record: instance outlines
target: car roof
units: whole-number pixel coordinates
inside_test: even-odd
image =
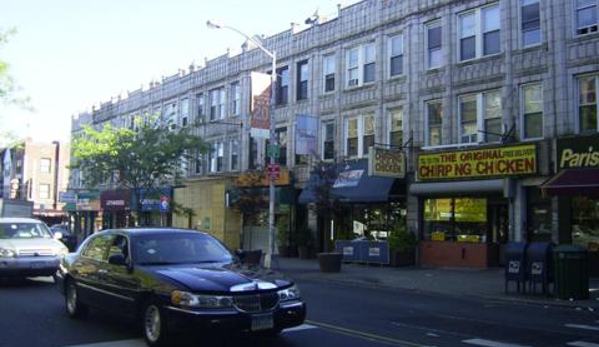
[[[39,223],[44,224],[43,222],[37,219],[31,218],[11,217],[0,217],[0,223]]]
[[[147,235],[163,233],[198,233],[207,234],[206,232],[193,229],[189,229],[166,227],[141,227],[139,228],[131,228],[109,229],[103,230],[99,233],[123,233],[128,234],[132,236],[143,235]]]

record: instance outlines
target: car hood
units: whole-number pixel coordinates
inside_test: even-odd
[[[27,250],[51,250],[57,253],[60,249],[65,248],[63,244],[56,240],[48,238],[33,238],[29,239],[4,239],[0,240],[0,247],[3,248],[13,249],[20,253],[21,252]]]
[[[157,275],[168,279],[179,284],[189,290],[197,292],[216,293],[251,292],[266,290],[273,290],[286,287],[293,283],[276,272],[266,269],[242,266],[237,264],[210,264],[209,266],[191,264],[193,265],[182,265],[154,267],[145,269],[153,272]]]

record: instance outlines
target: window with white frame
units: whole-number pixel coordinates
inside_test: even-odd
[[[214,89],[210,91],[210,119],[211,121],[220,118],[219,113],[218,115],[219,108],[218,106],[219,102],[220,90],[218,89]]]
[[[389,57],[389,77],[397,76],[403,74],[403,56],[404,52],[403,43],[403,34],[399,34],[389,37],[388,45]]]
[[[598,30],[598,16],[599,0],[576,0],[576,34],[582,35],[599,31]]]
[[[236,116],[240,115],[241,111],[241,107],[240,103],[241,99],[241,94],[239,82],[237,82],[232,84],[231,83],[232,103],[232,110],[234,115]]]
[[[363,70],[363,83],[367,83],[375,81],[375,74],[376,52],[376,48],[375,44],[368,44],[363,47],[363,55],[364,59]]]
[[[219,89],[219,115],[219,119],[224,119],[226,115],[226,91],[224,87],[223,87]]]
[[[239,170],[239,141],[237,140],[231,140],[230,145],[230,171],[235,171]]]
[[[352,117],[346,119],[345,134],[346,143],[345,152],[348,157],[361,157],[368,154],[368,149],[370,146],[374,146],[375,131],[374,114],[368,112],[368,114]]]
[[[184,151],[180,158],[180,164],[181,172],[186,176],[187,176],[189,167],[188,164],[189,162],[188,157],[189,159],[188,151]]]
[[[520,0],[521,38],[522,47],[525,47],[538,44],[541,42],[541,32],[540,9],[539,0]]]
[[[335,152],[334,151],[335,122],[331,120],[332,121],[327,121],[322,123],[322,138],[321,136],[322,144],[322,160],[333,160]]]
[[[308,97],[308,85],[309,73],[308,62],[309,61],[305,60],[297,63],[297,69],[296,100],[306,100]]]
[[[347,61],[348,71],[347,75],[348,81],[348,87],[358,86],[360,81],[359,74],[359,48],[353,48],[347,51]]]
[[[459,132],[459,143],[496,142],[500,140],[502,135],[501,108],[501,99],[499,89],[485,92],[461,96],[459,98],[459,121],[460,125]]]
[[[49,199],[50,197],[50,185],[48,184],[40,184],[39,187],[39,198],[42,199]]]
[[[284,127],[275,129],[275,137],[277,141],[279,148],[279,156],[276,162],[282,166],[287,166],[287,156],[288,136],[287,127]]]
[[[443,108],[441,100],[434,100],[426,103],[426,116],[427,126],[425,129],[426,132],[425,137],[425,146],[437,146],[442,144],[442,130]]]
[[[202,93],[198,93],[197,95],[196,93],[197,111],[197,121],[204,121],[205,111],[205,107],[204,94]]]
[[[392,148],[401,148],[403,145],[403,108],[397,108],[388,111],[390,125],[389,128],[389,143]]]
[[[276,105],[286,105],[288,102],[289,87],[290,79],[289,69],[288,66],[277,69],[276,93]]]
[[[588,76],[580,77],[578,81],[579,97],[578,96],[579,106],[579,114],[580,132],[594,132],[599,131],[598,110],[599,112],[597,100],[599,96],[598,94],[599,86],[599,75],[594,75],[592,76]]]
[[[223,172],[224,147],[222,142],[215,142],[212,147],[209,157],[210,165],[210,172],[212,173]]]
[[[336,56],[335,54],[331,54],[323,57],[323,80],[324,92],[331,92],[335,90],[335,84]]]
[[[522,86],[522,126],[523,138],[527,139],[536,138],[543,138],[543,104],[542,87],[540,83],[533,83]]]
[[[194,171],[196,175],[198,175],[202,173],[202,162],[203,156],[200,152],[196,152],[195,154],[194,163]]]
[[[499,4],[485,7],[464,13],[458,15],[459,55],[459,60],[461,61],[478,58],[500,52],[500,11]]]
[[[375,78],[376,56],[376,47],[374,43],[372,43],[352,48],[347,50],[347,87],[354,87],[363,85],[365,83],[373,82]]]
[[[442,27],[440,21],[434,21],[436,22],[427,23],[426,28],[427,59],[427,67],[430,69],[439,67],[443,65],[442,36]]]
[[[186,127],[188,123],[189,113],[189,98],[185,98],[181,100],[181,125],[182,127]]]
[[[41,158],[40,161],[40,173],[44,173],[47,174],[51,173],[51,159],[49,158]]]
[[[173,102],[166,105],[165,110],[165,119],[169,124],[170,129],[175,129],[177,124],[177,114],[176,110],[177,104]]]

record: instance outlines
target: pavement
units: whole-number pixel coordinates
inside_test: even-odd
[[[279,270],[297,282],[306,281],[344,284],[349,285],[433,293],[455,297],[464,297],[542,305],[554,305],[570,307],[581,310],[599,311],[599,278],[589,278],[589,299],[581,300],[568,299],[561,300],[551,293],[547,295],[541,293],[541,286],[537,285],[535,293],[529,290],[524,294],[517,291],[515,282],[509,282],[508,291],[505,291],[504,268],[474,269],[404,267],[399,268],[375,265],[343,263],[340,273],[325,273],[320,271],[318,261],[314,259],[284,258],[278,258]],[[552,292],[552,285],[548,290]]]

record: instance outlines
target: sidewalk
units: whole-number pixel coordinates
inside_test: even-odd
[[[279,258],[280,271],[296,281],[306,280],[319,282],[340,283],[354,285],[429,292],[453,296],[465,296],[496,300],[513,301],[547,305],[559,305],[599,311],[599,278],[590,278],[590,298],[586,300],[560,300],[552,296],[542,296],[540,285],[536,287],[537,294],[525,294],[517,293],[515,282],[509,282],[508,293],[504,292],[504,268],[497,268],[480,270],[476,269],[433,269],[412,267],[398,268],[370,265],[343,263],[341,273],[321,273],[316,259],[305,260],[296,258]]]

